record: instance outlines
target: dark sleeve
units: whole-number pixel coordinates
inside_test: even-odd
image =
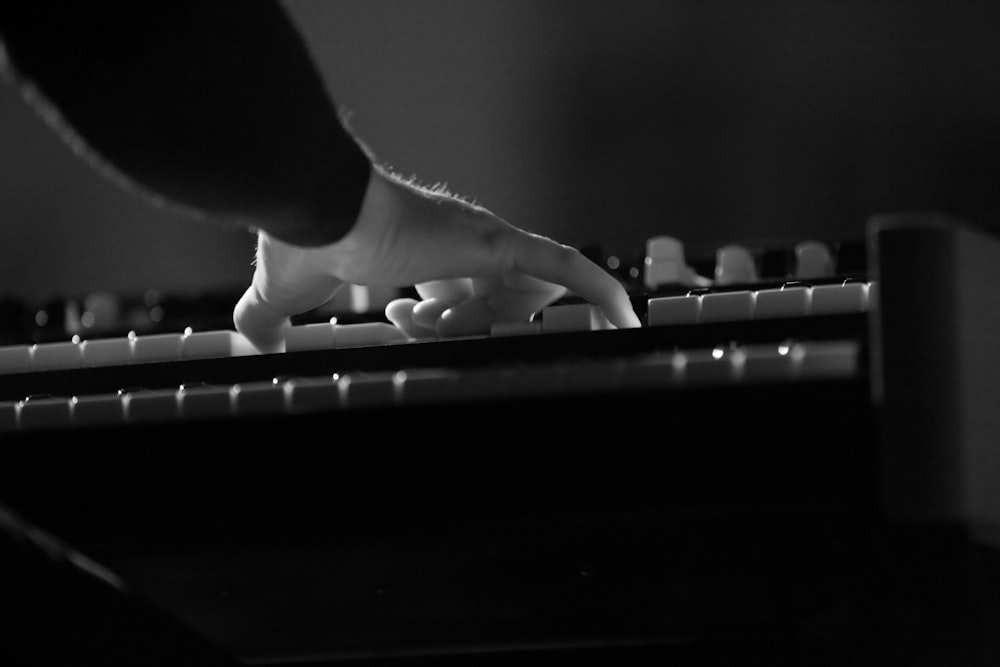
[[[224,223],[263,228],[282,240],[301,245],[320,245],[338,240],[355,222],[370,174],[371,158],[345,127],[301,36],[283,7],[275,0],[131,2],[43,1],[0,2],[0,37],[7,52],[9,73],[43,114],[83,156],[123,184],[149,196]]]

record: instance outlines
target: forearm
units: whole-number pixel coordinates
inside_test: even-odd
[[[74,147],[125,184],[215,220],[261,228],[290,243],[316,246],[338,240],[354,225],[371,169],[369,158],[344,126],[302,39],[282,7],[271,0],[243,0],[237,3],[193,2],[64,2],[3,3],[0,7],[0,30],[15,76],[38,105],[54,105],[47,116]]]

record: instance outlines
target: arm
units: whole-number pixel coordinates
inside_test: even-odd
[[[381,170],[343,125],[302,40],[281,6],[272,0],[242,0],[236,4],[191,2],[133,3],[40,2],[0,4],[0,32],[28,98],[36,104],[75,149],[126,186],[204,218],[259,229],[255,278],[234,311],[234,324],[262,351],[281,351],[289,317],[326,303],[345,282],[401,287],[415,284],[424,301],[391,304],[386,317],[410,335],[461,335],[488,333],[493,322],[523,320],[570,290],[600,306],[616,327],[640,326],[622,285],[576,250],[512,226],[489,211],[449,194],[426,189]]]
[[[235,226],[254,226],[292,244],[314,246],[338,240],[356,220],[372,163],[353,137],[346,131],[298,32],[280,5],[269,0],[242,0],[238,3],[178,1],[168,2],[0,2],[0,32],[17,80],[28,98],[78,152],[123,184],[155,200]]]

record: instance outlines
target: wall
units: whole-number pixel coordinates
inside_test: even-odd
[[[768,2],[676,0],[565,1],[561,0],[292,0],[289,6],[310,42],[332,94],[352,113],[352,126],[382,160],[427,182],[445,182],[515,223],[574,244],[598,243],[612,250],[638,249],[649,234],[670,233],[694,246],[709,247],[736,240],[857,237],[871,213],[932,207],[991,224],[997,218],[1000,169],[1000,3],[971,1]],[[70,155],[8,88],[0,88],[0,294],[36,296],[97,290],[203,290],[248,281],[253,240],[246,233],[217,231],[154,209],[118,191]]]

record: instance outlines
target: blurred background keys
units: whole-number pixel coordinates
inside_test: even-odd
[[[759,282],[757,267],[753,256],[747,248],[739,245],[727,245],[719,248],[716,253],[715,283],[719,285],[750,284]]]
[[[834,260],[830,250],[825,244],[817,241],[804,241],[795,246],[795,279],[805,281],[834,277]]]

